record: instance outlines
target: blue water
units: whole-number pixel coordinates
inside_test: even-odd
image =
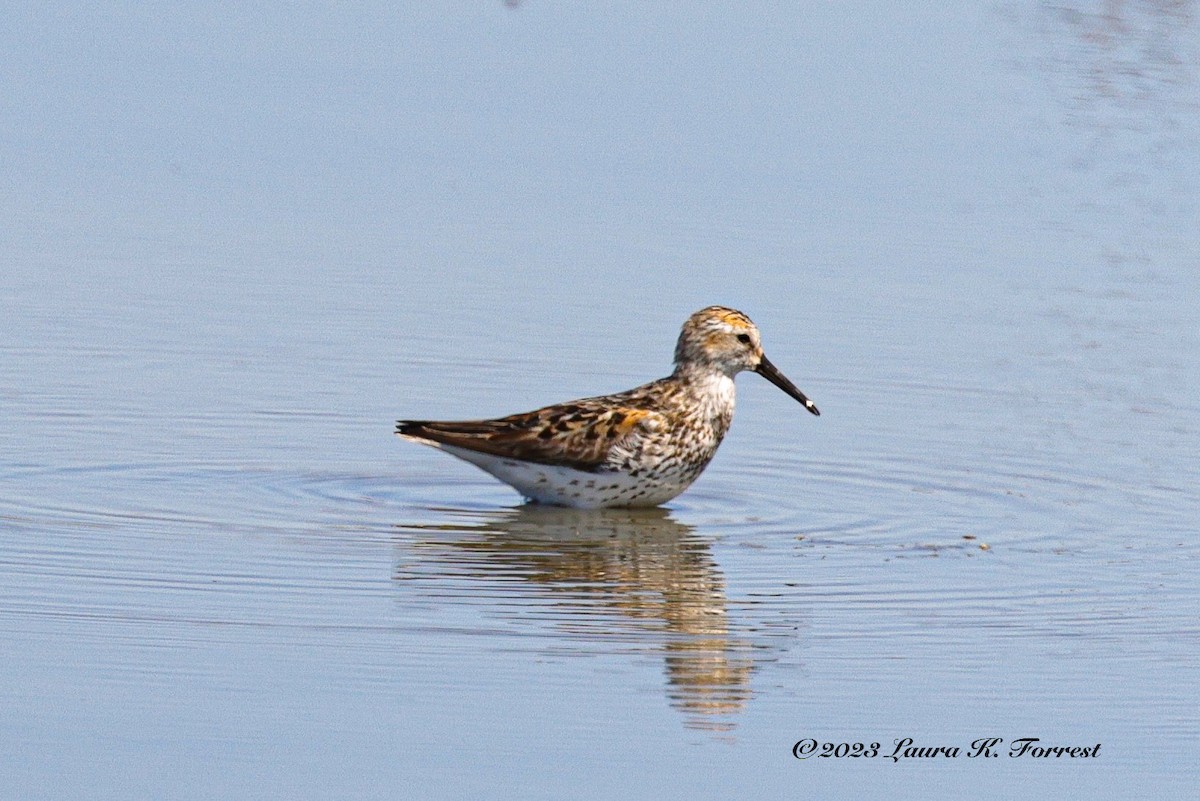
[[[767,797],[1156,797],[1195,791],[1199,701],[1200,339],[1200,24],[1195,3],[962,4],[949,8],[567,5],[527,2],[313,9],[287,6],[9,10],[0,100],[6,176],[0,190],[0,638],[0,798]],[[713,302],[742,308],[760,325],[767,354],[823,411],[816,419],[756,375],[740,376],[738,416],[716,459],[694,487],[661,510],[591,513],[522,507],[516,494],[470,466],[390,436],[396,417],[480,418],[625,388],[666,374],[680,323]],[[963,747],[957,759],[793,759],[792,745],[801,740]],[[1090,759],[966,758],[970,742],[987,736],[1102,749]]]

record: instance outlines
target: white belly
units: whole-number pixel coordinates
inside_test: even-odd
[[[532,463],[487,454],[443,444],[436,446],[448,453],[473,464],[511,486],[528,499],[541,503],[577,508],[630,507],[656,506],[680,494],[691,482],[694,476],[633,477],[619,472],[586,472],[567,467]]]

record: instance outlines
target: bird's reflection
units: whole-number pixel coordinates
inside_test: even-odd
[[[539,607],[563,637],[585,637],[623,649],[647,643],[664,654],[670,702],[683,713],[688,726],[714,730],[732,729],[732,720],[751,696],[750,680],[759,648],[731,630],[723,578],[711,554],[709,543],[662,509],[582,511],[530,505],[489,513],[448,512],[454,522],[400,526],[410,547],[396,574],[398,580],[434,580],[442,574],[488,582],[507,600],[533,591],[548,601]],[[498,602],[494,608],[501,614],[512,605]]]

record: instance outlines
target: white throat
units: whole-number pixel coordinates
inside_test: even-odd
[[[713,370],[696,377],[689,383],[705,411],[711,417],[718,417],[732,415],[736,399],[736,390],[733,378],[719,371]]]

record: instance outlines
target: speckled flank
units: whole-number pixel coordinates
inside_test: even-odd
[[[743,313],[723,307],[710,307],[696,313],[685,323],[676,347],[676,367],[672,375],[622,393],[579,400],[496,419],[454,422],[398,421],[396,431],[402,437],[436,447],[480,467],[533,501],[573,507],[654,506],[671,499],[688,487],[711,460],[731,423],[735,403],[734,374],[744,370],[758,370],[817,414],[815,406],[776,372],[763,355],[757,328]]]
[[[529,500],[547,504],[580,508],[596,508],[616,506],[653,506],[665,502],[683,490],[670,481],[647,480],[643,475],[617,471],[605,473],[587,472],[568,467],[505,459],[449,445],[438,445],[441,449],[479,467],[515,489]]]

